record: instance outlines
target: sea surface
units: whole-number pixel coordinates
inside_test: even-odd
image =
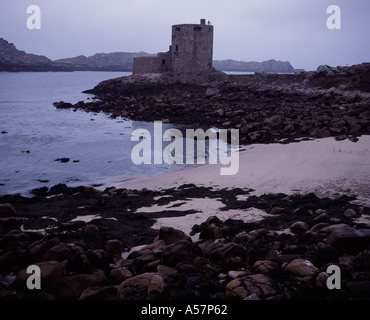
[[[84,111],[69,109],[56,109],[52,102],[63,101],[73,103],[80,101],[92,101],[93,95],[85,94],[81,92],[92,88],[103,80],[129,75],[131,73],[117,72],[20,72],[16,73],[0,72],[0,194],[18,194],[29,195],[32,189],[48,187],[63,183],[71,187],[82,185],[101,187],[111,177],[120,176],[127,180],[184,169],[185,165],[169,165],[165,163],[158,165],[134,165],[131,159],[131,151],[136,142],[131,142],[131,134],[136,129],[146,129],[151,133],[153,129],[153,122],[138,122],[120,118],[112,119],[104,113],[88,113]],[[163,130],[175,127],[170,124],[163,124]],[[68,162],[55,161],[62,158],[69,158]]]

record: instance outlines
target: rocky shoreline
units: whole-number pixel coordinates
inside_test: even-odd
[[[196,77],[176,77],[164,74],[154,74],[123,77],[104,81],[86,93],[94,93],[97,99],[91,102],[80,101],[75,105],[61,101],[53,103],[56,108],[65,108],[82,109],[88,112],[105,112],[113,118],[120,117],[144,121],[160,120],[169,123],[189,125],[206,129],[212,127],[231,129],[240,129],[240,142],[246,144],[257,143],[290,142],[302,137],[319,138],[334,136],[340,139],[350,138],[354,140],[356,136],[370,133],[370,63],[350,67],[334,68],[323,66],[316,72],[306,72],[298,74],[271,74],[257,73],[253,75],[228,75],[218,72]]]
[[[342,196],[319,198],[313,194],[299,195],[271,194],[256,196],[250,194],[251,190],[236,189],[218,190],[190,185],[160,191],[119,189],[111,188],[101,191],[88,187],[69,188],[63,184],[47,189],[34,190],[34,198],[27,198],[17,195],[9,195],[0,197],[0,275],[0,300],[190,300],[228,301],[243,300],[350,300],[370,298],[370,208],[355,204],[355,197]],[[185,201],[191,198],[220,198],[226,210],[257,208],[264,211],[268,216],[258,221],[245,222],[229,219],[222,221],[215,216],[193,226],[190,236],[179,230],[164,226],[157,230],[151,229],[156,218],[164,216],[178,216],[176,210],[149,214],[136,213],[137,208],[168,204],[175,200]],[[25,269],[30,265],[38,265],[41,270],[41,290],[27,290],[26,283],[28,276]],[[341,271],[341,290],[328,290],[326,283],[328,277],[327,268],[331,265],[339,266]],[[193,235],[198,235],[199,241],[191,240]],[[190,215],[195,212],[182,212]]]
[[[244,300],[355,300],[370,298],[370,207],[352,196],[337,194],[321,198],[312,193],[300,194],[269,193],[257,196],[250,189],[201,187],[191,184],[163,190],[134,190],[111,187],[103,191],[83,186],[72,188],[62,184],[49,188],[34,189],[32,198],[15,195],[0,196],[0,300],[187,300],[227,301]],[[166,75],[131,76],[104,81],[88,92],[96,94],[94,101],[77,103],[55,102],[57,108],[83,109],[88,112],[105,112],[111,116],[150,121],[156,120],[200,127],[239,128],[242,144],[297,141],[303,138],[320,138],[334,136],[338,139],[350,139],[355,142],[358,136],[370,133],[370,63],[356,66],[339,68],[322,67],[318,71],[291,75],[269,75],[261,73],[244,76],[236,76],[214,73],[194,79],[177,78]],[[177,207],[192,199],[217,199],[225,206],[220,210],[248,215],[248,209],[255,208],[264,213],[262,218],[246,222],[235,219],[220,220],[216,214],[192,226],[192,231],[188,234],[167,226],[155,229],[155,220],[165,217],[176,217],[195,214],[196,210],[177,211]],[[31,264],[41,268],[41,290],[30,290],[25,286],[29,275],[25,270]],[[341,289],[329,290],[326,282],[329,277],[328,266],[337,265],[341,271]],[[171,210],[143,213],[138,209],[169,205]]]

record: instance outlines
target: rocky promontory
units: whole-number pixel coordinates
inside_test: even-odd
[[[10,43],[4,39],[0,37],[0,71],[9,71],[13,72],[20,71],[71,71],[70,69],[57,63],[56,63],[44,56],[27,53],[23,51],[17,49],[14,44]]]
[[[82,109],[89,112],[105,112],[114,118],[119,117],[147,121],[161,120],[166,122],[190,125],[203,128],[215,127],[220,128],[240,129],[240,139],[242,143],[251,143],[288,142],[302,137],[319,138],[334,136],[344,140],[347,136],[352,139],[361,134],[369,134],[370,130],[370,63],[349,67],[335,68],[335,72],[328,66],[321,67],[315,72],[306,72],[298,74],[272,74],[258,73],[251,75],[226,75],[220,71],[197,77],[175,77],[164,74],[135,75],[103,81],[94,88],[85,92],[95,94],[96,101],[90,102],[80,102],[74,105],[62,101],[54,103],[57,108],[67,108]]]

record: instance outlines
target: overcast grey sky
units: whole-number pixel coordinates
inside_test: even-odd
[[[145,51],[151,53],[167,51],[171,41],[171,25],[185,23],[198,23],[201,18],[209,19],[214,26],[214,60],[231,59],[249,61],[262,61],[270,59],[290,61],[293,67],[314,70],[321,64],[338,65],[350,65],[370,61],[370,0],[201,0],[27,0],[0,0],[0,36],[15,44],[18,49],[31,53],[44,55],[51,59],[56,59],[84,55],[88,56],[100,52],[110,52],[123,51],[130,52]],[[338,5],[341,9],[341,30],[329,30],[325,24],[329,16],[326,12],[328,5]],[[26,10],[29,5],[38,5],[41,10],[41,30],[28,30],[26,23],[28,16]]]

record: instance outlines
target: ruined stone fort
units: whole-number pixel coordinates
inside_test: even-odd
[[[168,52],[161,52],[153,57],[139,57],[134,59],[133,74],[160,73],[173,73],[174,75],[193,74],[202,74],[212,71],[213,49],[213,26],[208,22],[207,24],[205,19],[201,19],[199,24],[181,24],[172,26],[172,41]]]

